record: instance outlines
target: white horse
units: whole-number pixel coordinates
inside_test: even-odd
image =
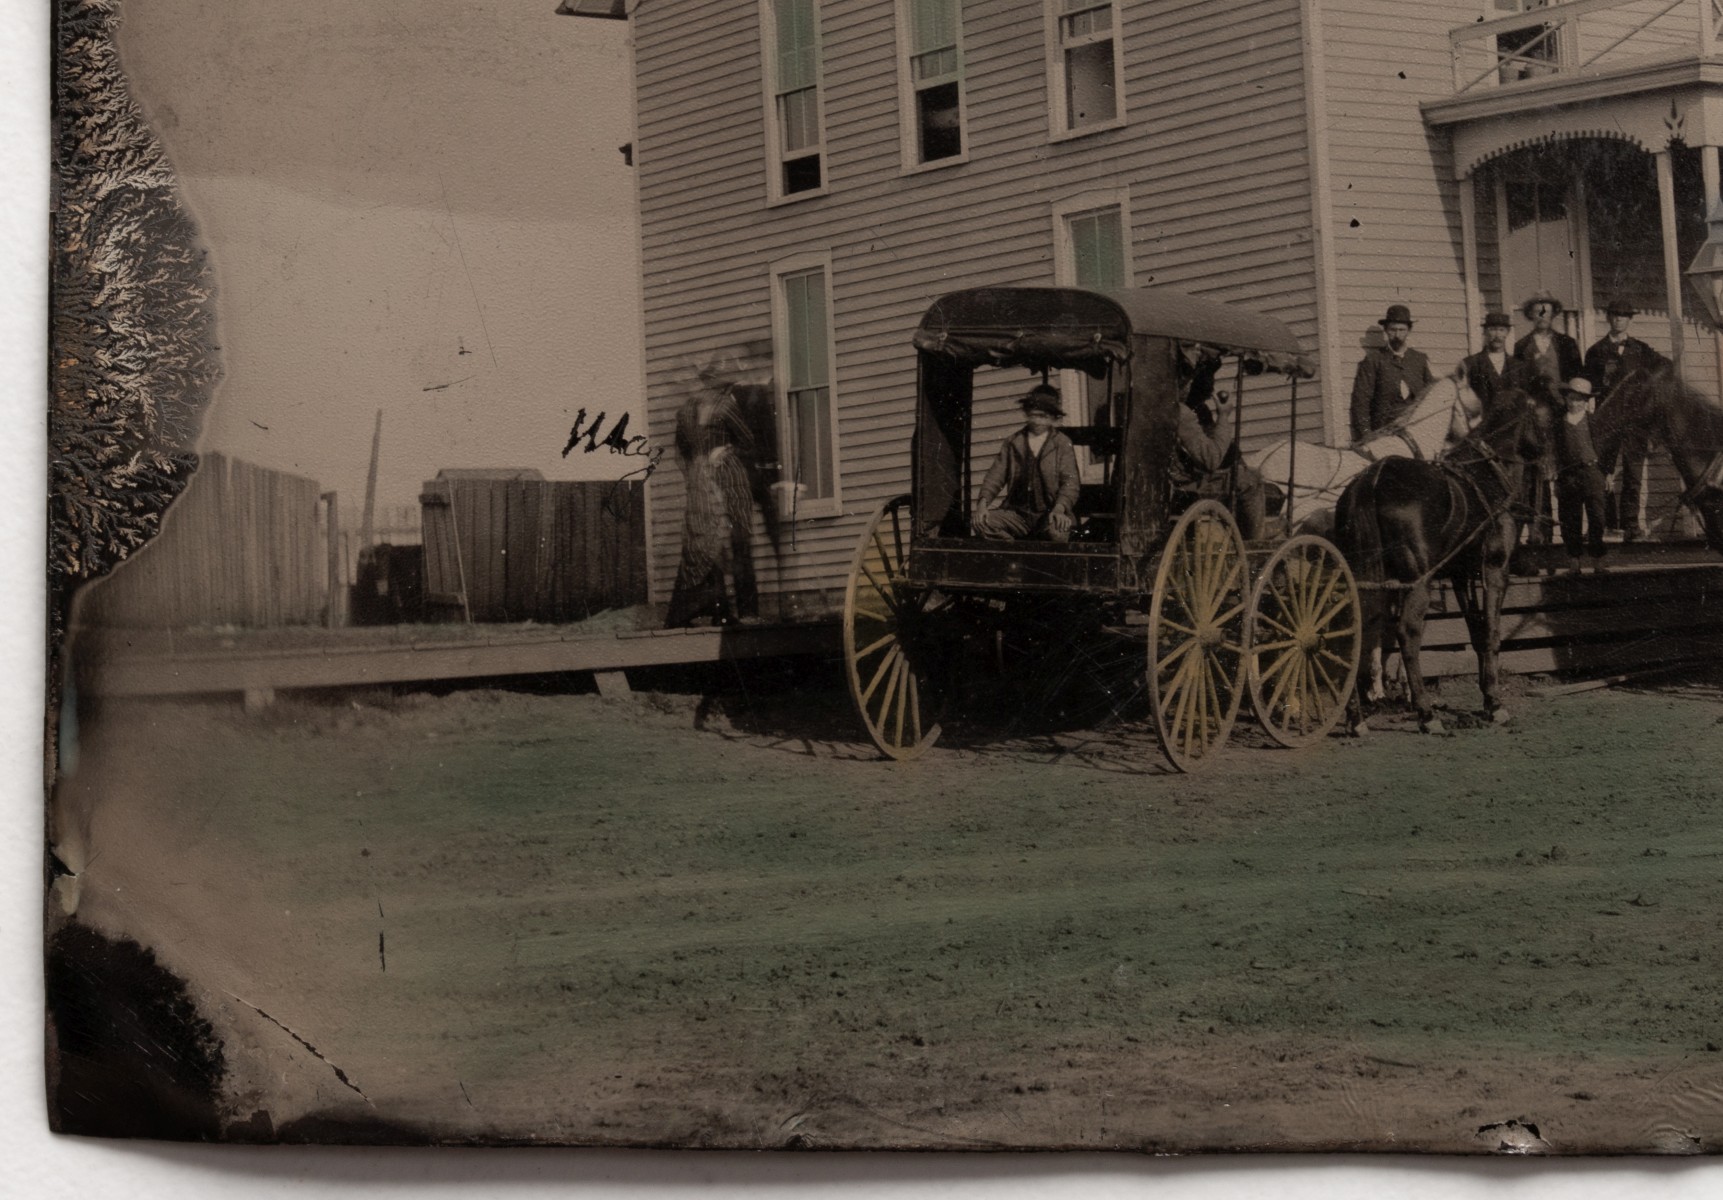
[[[1289,490],[1286,505],[1289,531],[1332,536],[1336,504],[1347,485],[1377,459],[1398,456],[1431,461],[1468,434],[1482,415],[1480,398],[1461,380],[1449,375],[1431,383],[1397,422],[1346,448],[1290,439],[1273,444],[1249,460],[1265,479]],[[1384,682],[1394,673],[1386,667],[1384,649],[1378,645],[1370,700],[1384,700]]]
[[[1305,441],[1282,440],[1259,452],[1249,461],[1267,481],[1285,489],[1291,483],[1286,509],[1291,529],[1326,534],[1332,527],[1334,507],[1347,484],[1377,459],[1395,456],[1431,460],[1471,430],[1481,412],[1480,400],[1464,382],[1449,376],[1432,383],[1397,422],[1346,448]]]

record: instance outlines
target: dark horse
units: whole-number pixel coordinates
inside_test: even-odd
[[[1337,505],[1335,541],[1357,576],[1363,600],[1363,670],[1349,706],[1349,724],[1355,732],[1363,729],[1362,695],[1368,691],[1376,650],[1399,648],[1421,730],[1440,731],[1425,697],[1419,655],[1432,578],[1446,578],[1454,585],[1479,663],[1479,679],[1486,711],[1496,720],[1505,719],[1498,692],[1500,614],[1508,580],[1509,557],[1518,540],[1520,516],[1515,503],[1521,497],[1525,465],[1543,453],[1543,439],[1535,403],[1521,391],[1505,392],[1484,416],[1483,423],[1437,463],[1394,456],[1377,461],[1348,485]],[[1473,593],[1473,581],[1481,582],[1481,594]]]
[[[1709,547],[1723,554],[1723,487],[1718,486],[1714,465],[1723,450],[1723,406],[1686,384],[1671,364],[1666,363],[1651,371],[1637,371],[1623,378],[1590,420],[1593,440],[1599,454],[1606,460],[1615,454],[1625,434],[1634,427],[1646,430],[1666,447],[1688,493],[1682,499],[1699,514]]]

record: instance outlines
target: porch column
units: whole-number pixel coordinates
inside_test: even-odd
[[[1462,240],[1462,266],[1466,313],[1465,343],[1469,354],[1478,352],[1481,348],[1481,327],[1483,319],[1483,305],[1479,281],[1475,183],[1474,176],[1468,173],[1459,180],[1459,200]]]
[[[1593,290],[1588,186],[1582,172],[1574,167],[1571,186],[1573,201],[1572,219],[1577,285],[1576,307],[1578,316],[1578,339],[1581,346],[1588,346],[1593,342],[1595,335],[1593,314],[1597,305]]]
[[[1668,149],[1655,152],[1656,173],[1658,185],[1667,307],[1669,316],[1671,347],[1671,356],[1679,366],[1683,350],[1682,304],[1682,278],[1677,239],[1676,205],[1671,156]]]
[[[1723,197],[1723,178],[1719,169],[1719,148],[1713,144],[1699,147],[1703,180],[1703,202],[1707,219]],[[1723,382],[1723,329],[1713,332],[1713,348],[1719,380]],[[1709,7],[1710,0],[1706,0],[1706,6]]]

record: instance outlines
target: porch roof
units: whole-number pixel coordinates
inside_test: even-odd
[[[1713,0],[1670,0],[1660,5],[1641,0],[1568,0],[1560,3],[1453,29],[1449,36],[1453,63],[1454,93],[1420,104],[1426,125],[1455,132],[1455,174],[1462,178],[1490,157],[1524,145],[1578,137],[1611,137],[1632,141],[1648,151],[1664,150],[1673,139],[1695,146],[1723,144],[1723,28]]]

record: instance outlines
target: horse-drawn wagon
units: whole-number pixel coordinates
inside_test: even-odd
[[[930,307],[915,333],[918,379],[910,491],[883,504],[860,536],[843,606],[845,655],[851,696],[875,746],[891,758],[913,758],[936,742],[946,707],[960,696],[982,645],[1003,646],[1015,625],[1054,617],[1068,634],[1121,644],[1147,656],[1143,679],[1161,748],[1174,767],[1188,771],[1208,761],[1225,743],[1247,693],[1263,730],[1280,745],[1296,746],[1325,736],[1343,713],[1359,668],[1360,603],[1353,575],[1335,545],[1321,537],[1280,535],[1247,545],[1229,505],[1183,488],[1177,467],[1179,411],[1196,377],[1245,379],[1270,374],[1285,378],[1295,423],[1298,380],[1311,374],[1296,337],[1276,319],[1156,288],[1103,293],[1059,288],[981,288],[947,294]],[[1052,372],[1080,372],[1090,393],[1089,421],[1063,430],[1088,458],[1069,541],[984,539],[975,535],[975,464],[994,450],[975,437],[1004,412],[1007,376],[1048,378]]]

